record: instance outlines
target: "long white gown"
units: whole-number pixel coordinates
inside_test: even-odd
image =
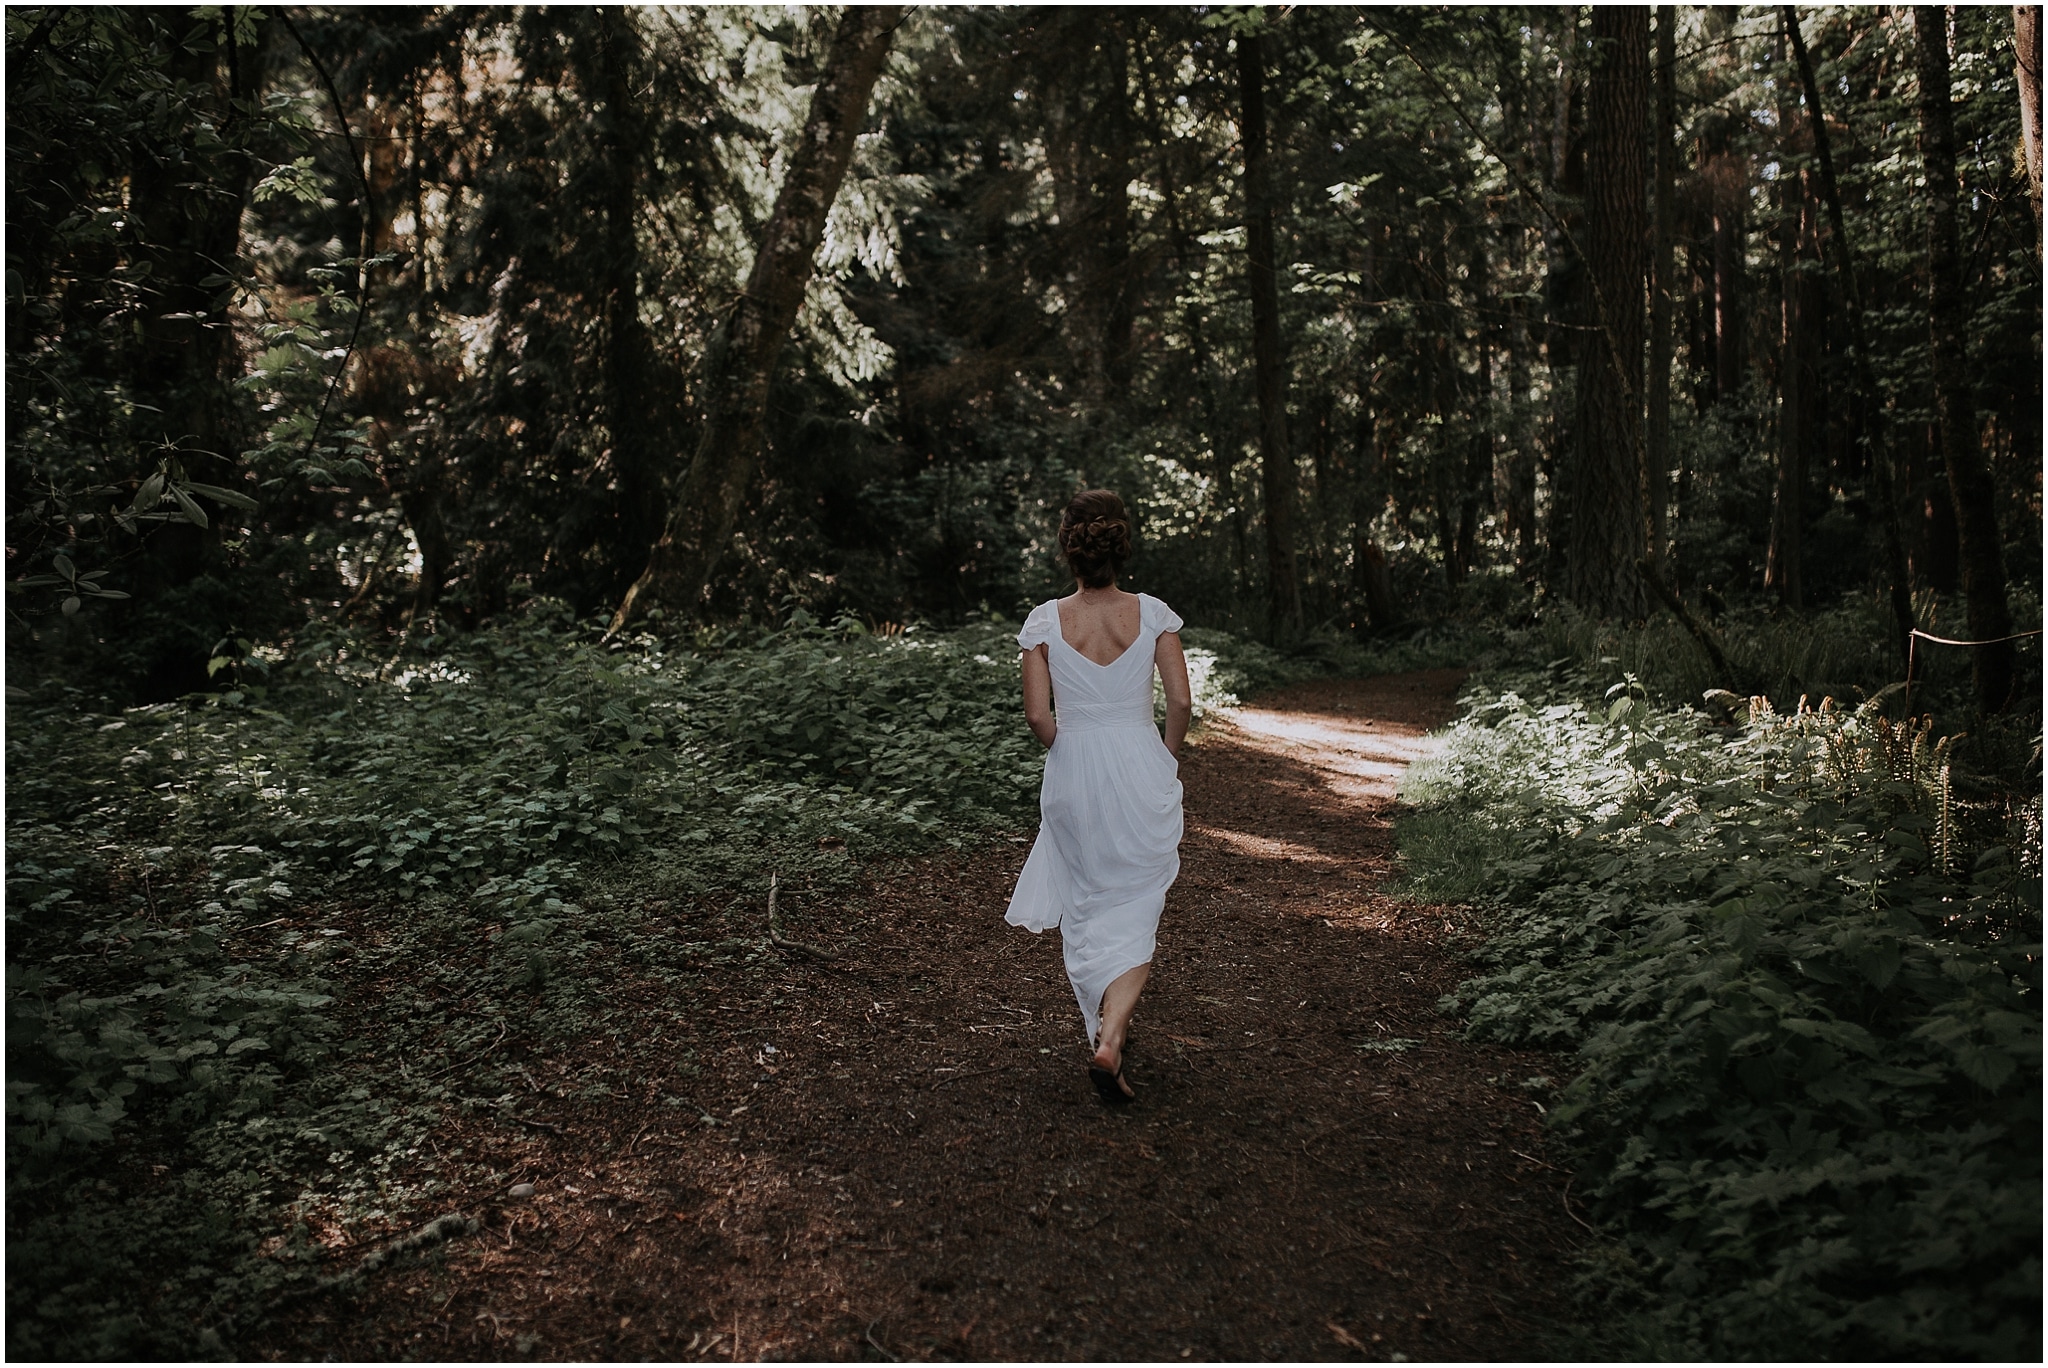
[[[1061,930],[1065,966],[1092,1043],[1097,1041],[1102,994],[1118,976],[1151,961],[1166,892],[1179,873],[1178,846],[1184,829],[1178,765],[1153,721],[1154,651],[1159,634],[1179,630],[1183,621],[1158,599],[1140,593],[1140,633],[1120,657],[1108,665],[1095,664],[1064,640],[1056,600],[1041,604],[1029,615],[1017,639],[1025,651],[1046,644],[1056,712],[1056,737],[1046,756],[1041,795],[1042,826],[1011,898],[1005,921],[1038,933],[1054,926]]]

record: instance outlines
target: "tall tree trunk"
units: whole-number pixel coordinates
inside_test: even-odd
[[[1253,32],[1236,38],[1240,90],[1247,234],[1247,282],[1252,306],[1255,383],[1260,421],[1260,450],[1266,538],[1268,627],[1271,638],[1284,641],[1298,634],[1302,622],[1294,527],[1298,480],[1287,436],[1285,360],[1280,333],[1270,173],[1267,163],[1262,37]]]
[[[1746,378],[1747,357],[1745,260],[1747,243],[1748,167],[1731,145],[1730,120],[1710,116],[1703,124],[1698,151],[1699,177],[1711,218],[1712,325],[1715,348],[1713,366],[1716,399],[1725,403],[1741,394]]]
[[[1645,441],[1645,492],[1648,516],[1648,555],[1661,565],[1666,552],[1666,517],[1671,467],[1670,434],[1671,371],[1673,348],[1673,286],[1674,280],[1673,195],[1675,112],[1675,5],[1657,8],[1657,49],[1655,73],[1655,123],[1653,137],[1654,207],[1650,330]]]
[[[1928,209],[1929,313],[1937,413],[1950,493],[1955,507],[1967,625],[1973,639],[1986,643],[1973,648],[1973,676],[1979,706],[1987,713],[2003,710],[2012,694],[2015,650],[2007,637],[2012,631],[1992,478],[1980,448],[1963,333],[1969,320],[1963,286],[1956,214],[1957,183],[1945,8],[1919,5],[1915,9],[1923,161]]]
[[[761,456],[769,391],[775,366],[806,292],[829,213],[851,159],[854,144],[903,6],[852,6],[841,16],[802,130],[744,290],[708,346],[704,384],[705,421],[696,452],[674,498],[664,532],[651,551],[647,567],[626,594],[611,620],[609,633],[619,632],[646,600],[665,599],[680,606],[697,602],[725,546]]]
[[[1929,424],[1925,439],[1927,472],[1918,482],[1919,494],[1916,500],[1921,520],[1921,571],[1927,586],[1939,594],[1954,594],[1961,586],[1959,543],[1954,503],[1950,495],[1941,458],[1939,424]]]
[[[1504,515],[1515,546],[1515,562],[1518,575],[1526,579],[1536,573],[1537,561],[1535,424],[1523,406],[1529,402],[1532,389],[1530,355],[1533,345],[1522,281],[1526,258],[1526,227],[1516,227],[1508,234],[1515,254],[1509,269],[1517,285],[1509,302],[1508,389],[1512,444],[1507,459]]]
[[[1234,420],[1228,423],[1221,417],[1199,292],[1190,289],[1182,294],[1182,323],[1189,337],[1189,364],[1201,404],[1204,432],[1214,456],[1212,468],[1219,496],[1228,521],[1234,574],[1229,583],[1234,607],[1247,577],[1248,547],[1242,507],[1237,498],[1233,470],[1238,447]],[[1168,149],[1161,159],[1161,189],[1170,244],[1176,267],[1184,280],[1192,277],[1198,258],[1180,209],[1182,177],[1178,172],[1154,93],[1154,73],[1148,63],[1141,66],[1141,87],[1150,134],[1157,146]]]
[[[1136,287],[1129,270],[1131,226],[1128,186],[1131,179],[1129,152],[1131,145],[1128,62],[1125,36],[1120,21],[1111,18],[1101,26],[1108,80],[1103,162],[1096,193],[1105,208],[1101,241],[1101,287],[1108,295],[1101,342],[1104,375],[1109,396],[1117,401],[1128,393],[1132,380],[1132,343]]]
[[[1906,663],[1914,619],[1910,601],[1911,577],[1902,533],[1894,463],[1884,404],[1875,382],[1866,334],[1863,301],[1847,232],[1819,85],[1793,6],[1783,12],[1808,107],[1823,198],[1829,215],[1828,247],[1854,351],[1853,368],[1875,498],[1880,507],[1880,523],[1895,636],[1894,644],[1902,667]]]
[[[2043,210],[2043,165],[2041,104],[2040,99],[2042,54],[2040,28],[2041,6],[2015,5],[2013,9],[2017,83],[2019,90],[2024,153],[2029,178],[2030,200],[2036,223],[2036,251],[2038,260]]]
[[[1585,79],[1575,68],[1581,7],[1573,6],[1565,10],[1566,27],[1560,44],[1550,161],[1551,186],[1566,204],[1561,222],[1553,217],[1546,231],[1548,315],[1543,346],[1549,370],[1561,382],[1552,384],[1546,438],[1538,466],[1549,490],[1542,579],[1554,591],[1562,594],[1568,573],[1572,502],[1570,487],[1573,474],[1569,451],[1576,441],[1573,419],[1581,357],[1587,351],[1578,333],[1584,321],[1585,263],[1578,258],[1570,240],[1583,225],[1583,215],[1569,206],[1583,203],[1585,188]]]
[[[618,6],[604,6],[593,16],[596,32],[594,85],[605,103],[599,131],[609,164],[605,197],[602,398],[610,442],[609,462],[615,478],[615,530],[612,553],[622,568],[658,537],[666,520],[658,458],[667,445],[665,414],[654,412],[661,389],[654,381],[652,348],[639,312],[638,291],[640,268],[637,227],[646,129],[632,92],[640,51],[632,20]]]
[[[1352,537],[1354,595],[1365,602],[1370,627],[1383,630],[1398,626],[1404,618],[1394,589],[1384,549],[1372,538],[1372,526],[1385,495],[1380,469],[1377,428],[1369,382],[1361,390],[1361,405],[1353,444]]]
[[[1788,30],[1797,20],[1783,16],[1773,51],[1778,131],[1781,170],[1774,185],[1778,217],[1776,237],[1779,250],[1778,410],[1774,436],[1775,476],[1764,582],[1784,606],[1795,609],[1803,606],[1801,535],[1803,529],[1805,369],[1802,363],[1805,341],[1799,276],[1805,204],[1800,175],[1789,170],[1793,145],[1794,93],[1782,76],[1790,51]]]
[[[1518,216],[1505,225],[1506,268],[1510,287],[1506,301],[1508,319],[1506,344],[1507,356],[1508,437],[1502,511],[1507,533],[1514,539],[1516,572],[1525,578],[1533,573],[1535,556],[1535,462],[1532,425],[1522,408],[1530,393],[1530,352],[1532,341],[1525,297],[1529,226]],[[1500,83],[1504,126],[1513,132],[1512,154],[1521,165],[1524,177],[1531,180],[1528,151],[1536,131],[1532,110],[1526,108],[1528,92],[1523,44],[1510,43],[1500,52]],[[1533,47],[1540,52],[1541,30]]]
[[[1110,283],[1101,277],[1104,204],[1096,197],[1092,96],[1098,84],[1089,66],[1099,25],[1096,15],[1075,7],[1052,7],[1043,12],[1048,20],[1036,34],[1043,46],[1037,49],[1040,103],[1045,117],[1043,142],[1059,241],[1057,252],[1067,333],[1082,376],[1090,417],[1101,420],[1106,396],[1102,346]]]
[[[1467,438],[1457,531],[1455,560],[1460,582],[1476,566],[1479,513],[1494,506],[1493,348],[1487,289],[1490,267],[1483,239],[1476,243],[1469,267],[1469,296],[1477,322],[1475,342],[1478,362],[1468,413],[1474,424]]]
[[[1435,421],[1427,458],[1427,479],[1438,530],[1438,540],[1446,586],[1454,590],[1462,583],[1462,567],[1458,559],[1457,524],[1463,457],[1450,440],[1455,418],[1462,407],[1450,336],[1456,317],[1449,298],[1445,232],[1434,234],[1431,247],[1416,256],[1417,304],[1424,384],[1429,410]]]
[[[223,484],[242,437],[232,388],[233,332],[214,306],[219,287],[200,283],[225,271],[238,259],[240,223],[251,180],[251,159],[235,150],[208,151],[195,169],[192,147],[148,148],[132,160],[128,207],[141,228],[139,259],[148,266],[153,306],[139,312],[138,392],[133,435],[139,447],[175,447],[192,477]],[[192,117],[231,139],[240,120],[239,104],[255,98],[255,74],[262,47],[244,48],[234,40],[232,15],[221,15],[211,43],[175,46],[166,74],[192,91]]]
[[[1359,381],[1359,412],[1354,432],[1350,475],[1350,520],[1354,602],[1363,599],[1371,627],[1384,629],[1397,625],[1401,617],[1383,549],[1372,538],[1372,527],[1386,496],[1383,469],[1379,454],[1375,404],[1376,370],[1368,370]],[[1363,244],[1361,282],[1364,301],[1369,307],[1381,296],[1377,272],[1378,250],[1374,238],[1368,233]]]
[[[1316,396],[1312,446],[1310,450],[1314,484],[1311,522],[1312,546],[1310,562],[1311,585],[1307,589],[1311,611],[1317,620],[1325,619],[1333,609],[1334,568],[1342,558],[1332,537],[1332,510],[1337,506],[1336,465],[1334,449],[1335,388],[1326,381]]]
[[[1787,608],[1801,608],[1803,589],[1801,535],[1803,527],[1805,387],[1807,379],[1804,361],[1807,322],[1802,305],[1799,275],[1805,208],[1798,175],[1790,173],[1779,176],[1780,214],[1780,338],[1778,374],[1780,398],[1776,434],[1776,470],[1765,582]],[[1780,130],[1789,127],[1789,105],[1780,101]]]
[[[1565,596],[1592,613],[1632,619],[1646,614],[1649,599],[1636,563],[1645,551],[1641,464],[1643,371],[1648,107],[1648,7],[1605,6],[1594,9],[1591,24],[1594,48],[1587,98],[1586,272],[1595,327],[1581,346],[1575,451],[1568,492],[1571,504]]]

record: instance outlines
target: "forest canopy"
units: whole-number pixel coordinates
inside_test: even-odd
[[[14,8],[7,17],[9,669],[53,670],[142,701],[224,684],[222,663],[336,620],[397,637],[472,629],[538,597],[625,625],[630,591],[648,577],[642,626],[853,614],[872,624],[1011,616],[1060,585],[1049,533],[1064,498],[1087,484],[1122,489],[1142,521],[1131,579],[1199,620],[1284,643],[1460,615],[1519,620],[1555,604],[1625,621],[1680,599],[1702,617],[1866,603],[1902,674],[1904,630],[1984,639],[2036,611],[2040,552],[2040,175],[2037,85],[2007,9],[1859,7],[1108,9],[599,8]],[[2015,696],[2011,645],[1981,653],[1983,707]],[[806,119],[844,143],[807,158]]]

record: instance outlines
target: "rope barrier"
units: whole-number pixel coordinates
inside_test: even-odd
[[[1980,641],[1942,638],[1917,629],[1910,630],[1907,669],[1903,702],[1903,711],[1911,718],[1911,696],[1915,673],[1917,640],[1925,640],[1933,644],[1966,647],[1988,646],[2042,635],[2043,628]]]
[[[1910,634],[1914,638],[1923,639],[1933,643],[1954,646],[1982,646],[2018,640],[2041,635],[2043,628],[1997,638],[1978,641],[1941,638],[1914,628]]]

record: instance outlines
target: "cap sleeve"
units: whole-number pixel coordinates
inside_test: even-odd
[[[1182,630],[1183,619],[1163,602],[1149,595],[1141,595],[1141,623],[1155,635]]]
[[[1028,616],[1018,634],[1017,639],[1021,648],[1028,651],[1049,641],[1053,633],[1057,631],[1057,607],[1055,601],[1048,601],[1035,607]]]

